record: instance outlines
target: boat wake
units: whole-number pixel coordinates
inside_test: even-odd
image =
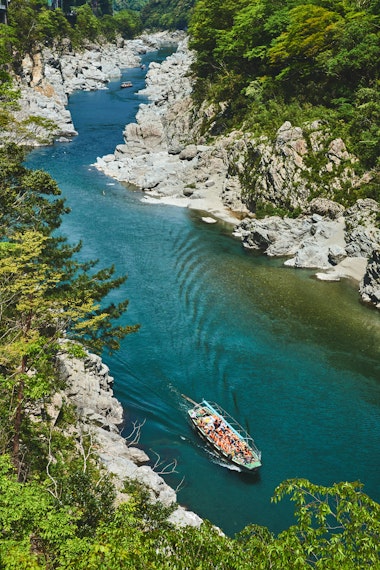
[[[237,465],[231,464],[225,461],[211,450],[207,447],[206,447],[199,445],[199,447],[209,455],[212,462],[213,463],[217,465],[225,468],[231,471],[239,472],[243,472],[242,471]]]
[[[240,472],[241,474],[242,470],[238,466],[234,465],[224,462],[218,458],[214,457],[213,456],[212,462],[218,465],[231,471]]]

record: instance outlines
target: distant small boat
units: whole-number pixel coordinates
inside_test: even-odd
[[[122,88],[128,88],[133,86],[132,82],[128,81],[126,82],[122,82],[120,86]]]
[[[202,400],[199,404],[186,396],[181,395],[194,406],[187,411],[192,425],[201,437],[221,456],[231,463],[237,466],[243,471],[247,471],[251,472],[257,470],[261,465],[261,451],[258,450],[252,438],[241,425],[219,406],[217,404]]]

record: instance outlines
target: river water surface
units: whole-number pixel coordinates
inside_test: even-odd
[[[290,477],[303,477],[323,486],[343,480],[363,482],[365,493],[380,501],[380,314],[359,304],[357,289],[349,282],[329,283],[315,281],[310,272],[285,268],[281,262],[245,252],[226,224],[204,225],[199,213],[165,205],[143,203],[142,195],[103,175],[92,166],[97,157],[112,152],[121,141],[124,125],[133,121],[139,104],[146,100],[135,93],[144,86],[144,72],[139,68],[126,71],[122,79],[133,81],[133,89],[119,89],[120,81],[111,82],[108,90],[73,94],[68,105],[79,136],[72,141],[33,151],[28,160],[28,167],[47,169],[57,181],[72,211],[63,222],[62,231],[72,243],[83,239],[83,257],[100,260],[100,266],[115,264],[118,274],[129,274],[125,286],[111,294],[115,302],[128,297],[130,306],[122,322],[142,325],[139,333],[126,337],[118,354],[103,356],[115,378],[115,394],[125,406],[127,434],[132,421],[145,421],[140,443],[153,459],[161,462],[158,472],[174,460],[177,471],[165,477],[169,484],[180,487],[177,500],[232,534],[250,523],[262,524],[277,532],[293,523],[292,509],[288,501],[275,506],[269,501],[277,484]],[[205,398],[218,403],[247,427],[262,452],[263,466],[256,476],[244,475],[219,464],[205,449],[188,425],[182,392],[194,399]],[[145,56],[146,63],[165,57],[164,51]]]

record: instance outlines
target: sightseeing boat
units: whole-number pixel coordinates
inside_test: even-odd
[[[242,470],[251,472],[257,470],[261,465],[261,453],[257,448],[252,438],[241,425],[217,404],[202,400],[199,404],[186,396],[181,395],[194,406],[187,411],[192,425],[200,436],[222,457]]]
[[[122,82],[120,86],[122,88],[128,88],[133,86],[132,82],[130,81],[125,81],[127,82]]]

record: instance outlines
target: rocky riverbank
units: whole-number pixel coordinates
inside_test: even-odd
[[[120,77],[123,69],[139,67],[141,55],[150,51],[154,51],[165,45],[176,45],[182,34],[162,32],[154,34],[145,34],[134,40],[119,40],[117,44],[91,44],[81,51],[75,51],[69,41],[53,48],[44,48],[26,56],[22,63],[22,72],[15,80],[21,92],[20,109],[16,114],[16,119],[21,121],[31,117],[51,121],[50,128],[35,122],[29,126],[23,142],[32,145],[49,143],[55,140],[68,141],[77,134],[70,113],[66,108],[68,101],[68,96],[78,89],[88,91],[107,88],[107,83],[112,79]],[[28,130],[31,135],[27,137]]]
[[[136,123],[126,125],[124,132],[124,143],[117,146],[114,153],[97,159],[96,167],[116,179],[142,190],[145,194],[145,200],[153,202],[158,199],[167,203],[205,211],[232,224],[236,223],[241,210],[248,211],[240,201],[237,213],[225,207],[221,196],[227,174],[226,153],[223,145],[206,145],[203,140],[193,143],[193,131],[196,118],[191,96],[192,90],[192,81],[189,71],[192,59],[186,39],[180,42],[178,49],[161,64],[152,63],[147,74],[146,88],[139,93],[148,97],[151,103],[140,105],[136,118]]]
[[[152,202],[157,200],[206,212],[212,215],[202,217],[207,223],[222,219],[235,225],[234,235],[241,238],[244,247],[259,250],[268,255],[284,257],[286,266],[317,269],[316,278],[333,281],[349,278],[357,282],[362,300],[380,309],[380,268],[377,264],[380,249],[379,204],[371,199],[360,200],[348,210],[328,197],[350,185],[354,187],[362,182],[355,173],[356,157],[349,154],[342,139],[332,139],[319,120],[300,128],[286,122],[279,129],[273,142],[264,137],[257,140],[248,133],[233,132],[226,136],[214,137],[209,145],[201,134],[204,123],[210,122],[215,110],[205,107],[195,110],[191,96],[193,84],[190,71],[193,56],[184,40],[173,55],[160,65],[152,64],[147,75],[147,85],[143,92],[151,102],[140,106],[135,123],[127,125],[124,132],[124,144],[118,145],[114,153],[97,159],[96,166],[108,175],[140,189],[145,193],[144,200]],[[252,213],[259,202],[279,208],[298,208],[302,214],[296,219],[272,216],[259,220]],[[318,155],[321,164],[317,180],[313,181],[307,160]],[[320,194],[322,189],[325,197],[311,200],[311,196]]]
[[[69,355],[62,344],[62,350],[57,359],[58,372],[66,387],[63,391],[56,393],[48,407],[47,413],[55,425],[64,404],[69,403],[75,407],[78,422],[72,428],[74,436],[79,443],[84,433],[90,438],[100,467],[109,473],[117,491],[117,503],[128,501],[128,495],[123,492],[124,482],[129,479],[142,484],[148,489],[152,502],[158,501],[167,506],[175,505],[175,509],[168,520],[179,526],[200,526],[203,520],[194,513],[178,505],[176,493],[152,467],[146,464],[151,460],[144,451],[130,444],[121,434],[120,429],[125,420],[120,402],[114,397],[112,388],[114,379],[110,376],[108,368],[97,355],[87,353],[86,358],[79,358]],[[128,434],[132,431],[133,426],[127,426]]]

